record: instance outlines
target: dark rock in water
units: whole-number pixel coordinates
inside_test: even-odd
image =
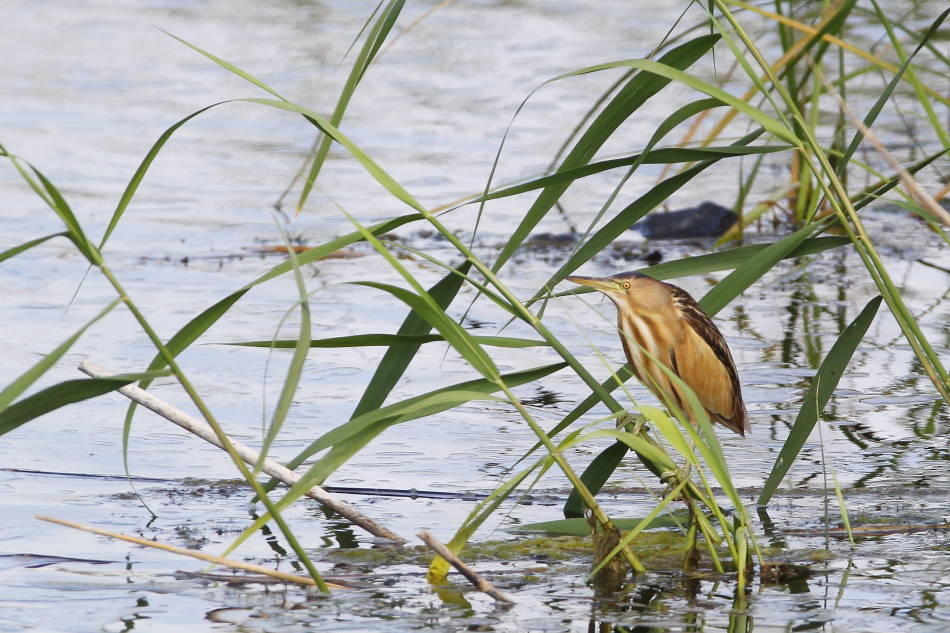
[[[715,203],[706,201],[695,207],[667,212],[651,213],[633,225],[631,229],[639,231],[646,239],[671,239],[717,237],[721,235],[737,221],[737,215],[732,210]]]

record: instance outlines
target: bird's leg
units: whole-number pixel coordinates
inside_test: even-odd
[[[684,490],[681,497],[688,510],[688,515],[686,547],[684,552],[683,571],[688,573],[693,572],[698,568],[699,560],[698,537],[698,524],[696,503],[694,499]],[[671,488],[691,478],[691,463],[688,458],[682,468],[677,468],[673,471],[665,471],[662,478]],[[695,453],[695,443],[691,438],[687,447],[691,453]]]
[[[698,567],[699,557],[699,552],[697,544],[698,527],[697,514],[698,510],[695,505],[695,500],[685,490],[679,495],[686,506],[688,511],[687,530],[686,535],[687,539],[683,562],[683,572],[692,572]],[[660,478],[668,487],[669,491],[681,483],[689,479],[691,473],[689,461],[683,468],[676,468],[663,472]]]
[[[683,571],[688,573],[696,571],[699,563],[698,534],[698,524],[696,516],[696,509],[693,501],[688,495],[684,495],[684,499],[689,511],[689,515],[687,531],[687,539],[683,562]]]
[[[670,486],[670,488],[674,487],[680,483],[687,480],[691,477],[691,463],[687,457],[683,466],[672,471],[667,471],[662,474],[661,479]],[[690,452],[695,453],[695,442],[690,438],[688,446]],[[687,505],[691,505],[685,493],[682,497],[687,501]],[[692,514],[692,508],[690,510]]]

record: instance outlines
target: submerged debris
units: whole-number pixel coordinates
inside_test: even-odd
[[[732,210],[713,202],[706,201],[695,207],[665,212],[652,212],[635,224],[630,228],[639,232],[647,239],[675,239],[719,237],[735,224],[738,215]]]

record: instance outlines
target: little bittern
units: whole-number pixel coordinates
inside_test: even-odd
[[[658,281],[639,273],[625,272],[603,278],[567,277],[568,281],[596,289],[611,299],[618,311],[618,325],[625,354],[637,378],[664,403],[679,410],[686,418],[695,421],[683,390],[656,364],[655,359],[673,371],[694,393],[712,421],[718,421],[743,437],[750,428],[734,362],[722,334],[710,318],[687,292],[677,286]]]

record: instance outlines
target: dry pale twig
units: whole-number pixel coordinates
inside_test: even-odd
[[[836,101],[844,114],[849,118],[851,122],[873,146],[877,151],[900,176],[902,184],[912,199],[921,207],[927,210],[945,226],[950,227],[950,214],[937,203],[934,197],[925,191],[909,171],[895,159],[878,138],[850,108],[834,87],[820,72],[812,60],[812,65],[828,92]]]
[[[417,533],[418,537],[454,567],[479,590],[500,602],[513,605],[515,601],[499,591],[489,582],[472,570],[457,556],[443,544],[428,530],[423,530]]]
[[[128,385],[117,390],[123,395],[221,449],[222,446],[212,428],[202,421],[168,404],[144,390],[132,385]],[[375,536],[401,544],[408,541],[360,512],[350,505],[336,498],[318,486],[314,486],[305,494]],[[265,459],[261,469],[265,473],[289,486],[294,485],[300,478],[297,474],[273,460]],[[236,453],[247,463],[253,465],[257,463],[260,457],[258,452],[238,442],[231,440]],[[108,377],[113,375],[108,371],[87,359],[82,361],[79,367],[80,371],[92,377]]]
[[[231,568],[244,570],[264,575],[300,585],[316,586],[316,582],[311,578],[282,572],[263,566],[221,557],[190,549],[160,543],[146,539],[127,535],[43,515],[34,515],[37,519],[85,531],[104,536],[195,558]],[[341,585],[330,583],[326,583],[329,588],[346,588]]]

